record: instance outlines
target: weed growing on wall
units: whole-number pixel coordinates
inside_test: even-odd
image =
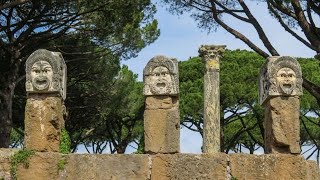
[[[60,159],[57,166],[58,166],[58,170],[60,171],[64,170],[66,164],[66,160],[63,156],[63,159]]]
[[[29,150],[23,149],[14,154],[11,159],[11,164],[10,171],[11,177],[13,180],[17,180],[17,167],[19,164],[23,164],[24,169],[29,167],[29,157],[30,157],[35,154],[35,152],[31,150]]]
[[[61,131],[60,140],[60,153],[67,154],[72,150],[70,150],[71,142],[71,141],[68,133],[66,129],[64,127]]]

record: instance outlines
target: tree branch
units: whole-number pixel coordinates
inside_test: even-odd
[[[246,14],[248,17],[250,21],[250,22],[254,27],[264,45],[273,56],[279,56],[279,54],[276,50],[272,45],[271,43],[264,32],[264,31],[257,20],[256,19],[252,14],[250,10],[245,3],[244,0],[238,0],[238,1]]]
[[[18,5],[23,4],[30,1],[31,0],[14,0],[16,1],[9,2],[2,5],[0,5],[0,11],[7,8],[11,8]]]
[[[269,57],[269,54],[268,54],[261,49],[252,42],[245,36],[239,32],[232,28],[226,24],[221,20],[219,18],[217,14],[216,8],[215,4],[213,0],[211,0],[212,8],[212,15],[215,21],[222,27],[237,38],[244,42],[246,44],[252,49],[258,53],[260,55],[265,58]]]
[[[287,26],[280,15],[279,15],[269,2],[267,2],[268,6],[268,8],[278,20],[282,27],[294,37],[302,43],[311,49],[315,50],[316,52],[317,48],[312,45],[307,41],[301,37]]]

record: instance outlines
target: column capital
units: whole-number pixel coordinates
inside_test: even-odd
[[[226,45],[201,45],[198,52],[199,52],[199,56],[203,58],[204,61],[212,60],[213,59],[217,59],[221,57],[225,51]]]

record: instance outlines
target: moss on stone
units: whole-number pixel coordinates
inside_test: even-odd
[[[64,127],[61,131],[60,140],[60,145],[59,150],[60,148],[60,153],[66,154],[70,153],[71,149],[70,151],[71,141],[69,135],[66,129]]]
[[[15,180],[17,179],[17,166],[20,164],[22,164],[24,168],[28,168],[29,166],[29,159],[31,156],[35,154],[35,152],[31,150],[22,149],[13,155],[11,159],[11,165],[10,170],[11,178]]]
[[[60,159],[57,166],[58,166],[58,170],[60,171],[64,170],[66,163],[66,159],[63,157],[64,158]]]

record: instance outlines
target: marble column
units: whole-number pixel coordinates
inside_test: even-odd
[[[220,64],[219,60],[223,54],[226,46],[204,45],[199,48],[199,53],[205,63],[206,70],[204,77],[204,114],[203,137],[203,153],[215,153],[220,152],[220,138],[221,140],[220,131],[221,127],[220,126],[220,88],[219,90],[220,82]]]

